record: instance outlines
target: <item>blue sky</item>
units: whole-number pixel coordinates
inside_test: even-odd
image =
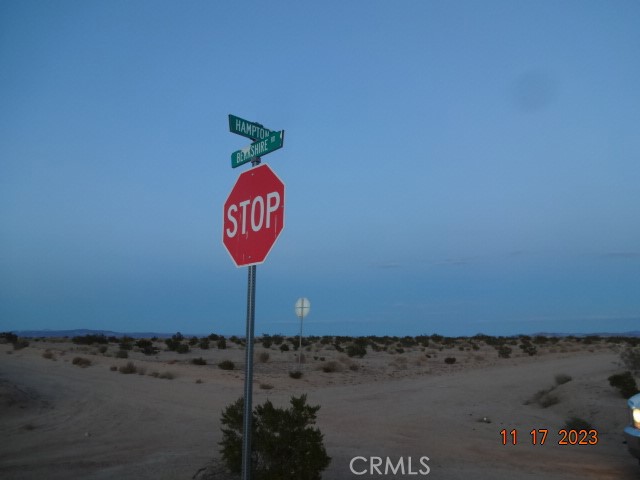
[[[119,330],[243,334],[245,329],[247,268],[236,268],[222,244],[222,206],[242,168],[230,168],[230,154],[250,143],[228,131],[228,113],[286,131],[284,148],[263,158],[286,183],[286,226],[266,262],[257,268],[256,333],[296,334],[299,326],[292,307],[299,296],[309,297],[312,307],[304,328],[308,334],[509,334],[541,332],[623,332],[640,328],[640,2],[623,0],[615,2],[410,1],[328,2],[2,1],[0,10],[0,330],[90,328]]]

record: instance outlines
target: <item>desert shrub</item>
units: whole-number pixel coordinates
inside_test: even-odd
[[[26,341],[28,340],[22,338],[18,338],[18,339],[12,342],[12,343],[14,350],[20,350],[29,346],[29,341]]]
[[[262,352],[258,355],[258,359],[260,363],[265,363],[269,361],[270,356],[268,352]]]
[[[129,362],[125,365],[119,367],[118,371],[123,374],[131,374],[136,373],[137,369],[133,362]]]
[[[262,344],[264,348],[270,348],[273,343],[273,341],[270,336],[266,335],[264,335],[262,339]]]
[[[111,366],[110,369],[110,371],[117,371],[118,369],[118,367],[116,366]]]
[[[241,342],[241,341],[237,336],[233,335],[229,338],[229,341],[236,344],[240,344]]]
[[[175,350],[177,353],[182,354],[188,353],[190,350],[190,348],[188,344],[184,343],[179,343],[181,344],[178,344]]]
[[[519,347],[523,350],[523,352],[528,354],[530,356],[534,356],[537,352],[537,347],[528,342],[524,342],[526,343],[522,343]]]
[[[573,416],[566,420],[565,424],[565,428],[569,430],[590,430],[594,427],[587,421],[583,419],[578,417]]]
[[[218,364],[218,367],[224,370],[232,370],[235,368],[235,364],[232,361],[226,360],[222,361]]]
[[[204,337],[199,341],[199,348],[202,349],[206,350],[210,348],[210,342],[208,338]]]
[[[555,377],[555,381],[557,385],[561,385],[567,383],[572,380],[572,376],[565,374],[557,374]]]
[[[121,349],[116,352],[116,357],[119,358],[128,358],[128,351],[123,349]]]
[[[547,393],[541,397],[538,402],[541,407],[543,408],[547,408],[554,405],[559,404],[560,400],[558,396],[550,393]]]
[[[3,332],[1,333],[0,334],[0,344],[13,343],[18,339],[17,335],[11,332]]]
[[[191,363],[195,365],[205,365],[207,364],[206,360],[201,357],[197,358],[195,358],[191,359]]]
[[[266,383],[262,383],[259,385],[260,389],[269,390],[274,388],[273,385]]]
[[[408,362],[407,358],[403,356],[401,356],[394,358],[394,360],[390,363],[390,367],[391,366],[398,369],[404,370],[408,368]]]
[[[344,351],[344,348],[337,342],[333,345],[335,349],[335,350],[341,353],[345,352]]]
[[[359,356],[357,357],[362,358],[367,352],[366,347],[360,343],[354,343],[347,346],[346,351],[347,355],[350,357]]]
[[[197,384],[201,384],[204,382],[200,379],[198,379],[194,382]]]
[[[633,376],[629,370],[620,374],[616,374],[609,377],[608,379],[611,386],[617,388],[622,396],[625,398],[629,398],[639,392],[636,382]]]
[[[284,343],[282,343],[279,348],[281,352],[284,352],[289,351],[289,347],[288,344]]]
[[[294,379],[299,379],[303,376],[303,372],[302,372],[298,370],[294,371],[290,371],[289,373],[289,376]]]
[[[405,353],[405,350],[401,347],[396,347],[395,350],[396,353],[401,354]]]
[[[198,337],[193,336],[188,342],[189,346],[194,346],[198,344],[199,342],[199,341]]]
[[[101,345],[98,350],[101,354],[103,354],[107,352],[108,347],[105,345]]]
[[[510,358],[510,356],[512,352],[512,348],[509,347],[505,345],[501,345],[498,349],[498,353],[499,357],[504,358]]]
[[[159,374],[158,373],[157,378],[163,379],[167,379],[171,380],[175,378],[175,374],[171,372],[163,372]]]
[[[91,360],[81,357],[74,357],[72,361],[72,364],[81,367],[81,368],[85,368],[91,365]]]
[[[337,362],[335,361],[331,361],[326,363],[321,368],[323,372],[328,373],[332,373],[341,371],[342,369],[341,365]]]
[[[331,459],[327,454],[323,444],[323,435],[318,428],[314,427],[319,406],[311,406],[306,403],[306,394],[299,397],[291,397],[291,407],[287,409],[274,407],[270,400],[256,407],[252,413],[252,477],[256,480],[272,480],[289,479],[320,480],[322,471],[329,465]],[[242,440],[243,408],[244,402],[241,397],[223,411],[221,419],[223,438],[220,444],[222,458],[228,469],[235,473],[240,473],[242,468]]]
[[[55,360],[55,356],[54,355],[51,351],[47,350],[42,354],[42,357],[46,359]]]
[[[444,360],[445,363],[448,364],[454,364],[456,362],[456,358],[454,357],[446,357]]]
[[[148,355],[154,355],[158,353],[159,349],[153,345],[153,341],[145,339],[139,339],[135,344],[140,350],[143,354]]]
[[[621,352],[620,356],[626,367],[630,370],[635,372],[640,371],[640,347],[628,347]]]
[[[227,347],[227,345],[225,337],[220,337],[217,341],[217,343],[216,344],[218,349],[226,349]]]
[[[543,408],[547,408],[553,405],[558,404],[560,400],[558,396],[552,393],[556,386],[554,386],[547,389],[540,390],[533,395],[531,399],[525,402],[525,406],[534,402]]]

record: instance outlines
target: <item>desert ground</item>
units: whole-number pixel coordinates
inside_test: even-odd
[[[448,339],[434,336],[420,339],[384,338],[366,346],[365,356],[348,356],[351,338],[310,339],[303,349],[302,378],[294,379],[288,374],[300,368],[292,340],[255,345],[254,406],[267,400],[284,407],[292,395],[307,394],[310,405],[321,405],[317,420],[331,464],[323,473],[323,479],[377,478],[490,479],[606,480],[637,479],[640,474],[638,462],[628,454],[621,432],[630,419],[625,399],[607,381],[608,376],[625,370],[618,354],[624,346],[613,339],[525,339],[507,339],[511,353],[503,359],[490,338]],[[235,478],[219,470],[220,413],[243,393],[245,351],[241,339],[227,340],[225,349],[218,348],[215,340],[205,349],[194,339],[187,353],[170,352],[164,340],[156,339],[151,345],[159,350],[146,356],[133,339],[103,344],[77,344],[69,338],[28,339],[29,345],[0,344],[0,479],[150,479]],[[413,475],[353,474],[349,466],[353,457],[365,457],[354,463],[357,472],[365,470],[371,457],[412,460]],[[596,445],[559,445],[559,432],[571,416],[586,420],[597,433]],[[545,444],[532,445],[532,430],[549,430]],[[418,473],[420,457],[428,457],[429,474]],[[232,371],[218,367],[225,360],[234,363]],[[517,430],[517,444],[512,444],[511,430]],[[501,430],[509,432],[504,446]],[[129,361],[136,372],[126,373]],[[288,344],[290,351],[281,351],[281,344]]]

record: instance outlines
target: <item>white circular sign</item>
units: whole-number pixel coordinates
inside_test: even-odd
[[[298,318],[304,318],[309,313],[310,309],[310,301],[306,298],[302,297],[304,298],[300,298],[296,301],[295,308],[295,312]]]

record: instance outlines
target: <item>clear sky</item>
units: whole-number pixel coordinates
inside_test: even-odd
[[[296,334],[299,325],[293,309],[296,299],[305,295],[312,302],[304,333],[354,335],[457,335],[640,330],[640,3],[636,1],[334,1],[315,2],[41,1],[0,1],[0,330],[87,328],[138,331],[244,334],[248,269],[235,267],[222,244],[222,206],[239,174],[250,167],[230,168],[230,155],[250,141],[228,131],[228,113],[286,131],[284,148],[263,158],[286,183],[286,226],[266,262],[257,267],[256,333]]]

